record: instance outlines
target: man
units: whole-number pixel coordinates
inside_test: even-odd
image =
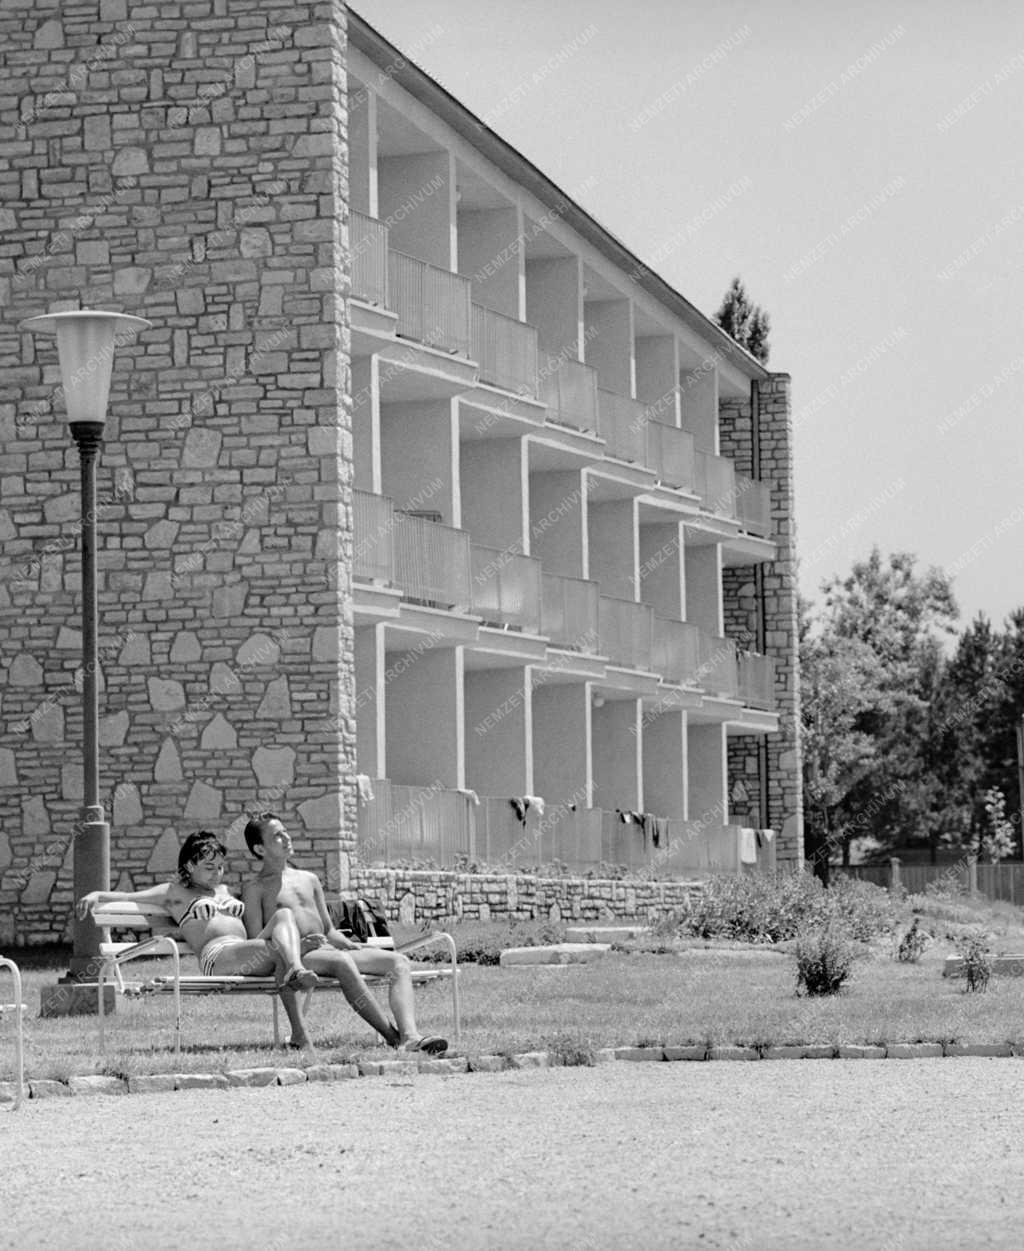
[[[288,861],[294,847],[284,824],[274,813],[264,812],[250,819],[243,832],[251,855],[260,862],[259,873],[244,886],[245,924],[251,935],[260,931],[266,918],[282,907],[292,911],[302,939],[303,964],[318,975],[337,979],[352,1008],[385,1039],[388,1045],[404,1051],[439,1055],[447,1051],[447,1041],[439,1036],[421,1036],[415,1024],[413,989],[408,958],[398,953],[353,942],[333,926],[320,881],[314,873],[291,866]],[[365,983],[364,973],[389,979],[389,999],[395,1022],[389,1020]]]

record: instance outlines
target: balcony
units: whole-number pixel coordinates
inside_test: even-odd
[[[771,712],[776,711],[775,683],[776,660],[772,657],[748,652],[740,654],[738,664],[738,684],[739,694],[744,704],[749,707]]]
[[[641,464],[646,462],[647,444],[646,428],[648,423],[645,405],[636,400],[599,388],[598,393],[598,433],[607,444],[606,450],[609,455],[619,460]]]
[[[597,374],[594,369],[576,360],[558,357],[549,359],[540,370],[539,385],[540,399],[548,406],[548,419],[577,430],[592,432],[597,430],[598,422]]]
[[[652,659],[652,632],[653,610],[645,604],[600,595],[598,611],[598,642],[600,653],[608,657],[612,662],[624,667],[650,671]]]
[[[598,651],[597,624],[599,608],[599,589],[598,582],[542,573],[541,633],[548,637],[552,646],[592,654]]]
[[[400,252],[390,250],[388,254],[388,279],[391,307],[398,316],[397,331],[398,335],[469,359],[471,350],[471,304],[469,280],[447,270],[443,270]]]
[[[699,665],[699,629],[690,623],[653,616],[652,668],[666,681],[677,684],[696,684]]]
[[[736,508],[735,513],[743,529],[749,533],[764,538],[769,538],[772,533],[770,488],[765,484],[736,474]]]
[[[384,223],[352,209],[350,213],[350,246],[352,262],[351,295],[359,301],[388,308],[388,230]]]
[[[356,580],[390,582],[394,580],[394,513],[391,499],[364,491],[353,490],[353,576]]]
[[[410,516],[396,511],[394,515],[394,543],[395,583],[408,597],[430,605],[467,613],[472,602],[471,585],[471,545],[468,533],[424,518]]]
[[[695,454],[695,485],[703,507],[707,511],[730,518],[736,516],[736,488],[734,466],[730,459],[697,450]]]
[[[472,611],[489,624],[508,626],[535,635],[541,633],[541,565],[539,560],[517,553],[473,544],[471,548],[472,576]]]
[[[529,398],[538,398],[538,345],[536,328],[477,304],[472,304],[472,358],[478,362],[480,381]]]
[[[662,485],[689,491],[694,490],[695,472],[695,454],[692,434],[679,428],[667,426],[651,418],[646,425],[646,466],[656,473]]]
[[[698,630],[698,654],[699,664],[696,676],[700,686],[710,693],[729,698],[735,698],[738,693],[738,666],[736,646],[732,640]]]

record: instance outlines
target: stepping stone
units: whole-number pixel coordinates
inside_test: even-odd
[[[574,943],[605,943],[610,944],[614,942],[637,937],[650,932],[650,927],[641,925],[629,926],[611,926],[595,925],[570,927],[566,931],[566,941]]]
[[[1024,976],[1024,954],[995,955],[992,959],[992,971],[994,975]],[[943,977],[964,977],[964,962],[961,956],[951,955],[945,959],[943,970]]]
[[[562,965],[587,963],[604,956],[610,949],[610,944],[588,943],[567,943],[546,946],[507,949],[500,954],[500,963],[502,967],[514,965]]]

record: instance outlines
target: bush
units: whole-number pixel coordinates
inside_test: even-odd
[[[899,961],[916,963],[921,957],[927,945],[927,935],[920,930],[920,917],[915,917],[911,927],[900,941],[896,954]]]
[[[817,878],[808,873],[778,873],[774,875],[724,876],[710,878],[681,923],[683,930],[701,938],[726,938],[750,942],[775,943],[790,940],[802,929],[836,920],[854,938],[864,942],[895,927],[901,909],[882,887],[839,876],[830,889],[825,889]]]
[[[835,995],[850,976],[856,953],[852,943],[840,924],[831,922],[823,926],[803,928],[796,937],[795,952],[797,967],[797,993],[818,996]]]
[[[963,959],[966,978],[965,987],[966,992],[982,992],[986,990],[992,973],[993,962],[991,950],[987,936],[983,931],[975,930],[954,940],[958,951]]]

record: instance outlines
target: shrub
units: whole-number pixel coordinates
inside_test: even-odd
[[[919,929],[920,917],[915,917],[911,927],[900,941],[897,951],[897,959],[902,962],[911,962],[916,963],[921,957],[927,945],[927,935]]]
[[[724,876],[710,878],[681,923],[685,931],[702,938],[729,938],[742,941],[774,943],[793,939],[801,929],[835,920],[854,938],[864,942],[894,928],[901,909],[883,888],[841,876],[826,890],[815,876],[805,873],[778,873],[774,875]]]
[[[797,968],[797,993],[818,996],[835,995],[850,976],[856,953],[848,934],[834,921],[822,926],[808,927],[800,931],[796,938],[795,953]]]
[[[965,987],[966,992],[981,992],[986,990],[992,973],[993,959],[987,935],[983,931],[974,930],[954,940],[958,951],[963,959],[966,978]]]

